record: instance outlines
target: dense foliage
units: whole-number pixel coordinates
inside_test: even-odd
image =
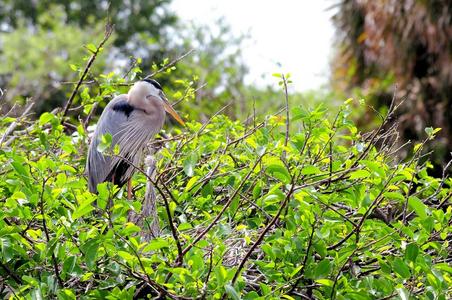
[[[399,298],[447,299],[452,296],[451,237],[450,179],[429,177],[429,163],[419,162],[425,146],[439,130],[427,128],[424,143],[406,146],[412,153],[412,159],[404,162],[397,161],[395,128],[384,129],[395,111],[391,111],[377,130],[363,135],[350,120],[350,98],[332,116],[322,105],[311,109],[292,107],[289,120],[284,112],[260,119],[252,118],[245,124],[218,114],[203,124],[190,120],[185,128],[175,128],[161,137],[160,148],[155,155],[157,162],[155,177],[147,177],[142,166],[137,166],[138,174],[134,177],[135,197],[129,202],[123,192],[108,184],[100,184],[98,196],[88,192],[84,169],[89,132],[80,116],[80,123],[62,124],[60,115],[45,112],[35,121],[22,117],[1,119],[0,183],[0,286],[3,299],[127,299],[159,296],[172,299],[204,298],[263,299],[382,299]],[[129,221],[129,210],[141,212],[146,180],[153,182],[158,201],[158,221],[162,230],[160,235],[146,242],[143,237],[149,229]],[[86,89],[81,106],[103,100],[90,95]],[[110,79],[105,76],[100,79],[105,90],[113,90]]]

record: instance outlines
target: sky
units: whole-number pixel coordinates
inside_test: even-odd
[[[198,24],[206,24],[210,26],[214,26],[215,21],[222,17],[229,23],[234,34],[247,34],[251,37],[244,43],[243,52],[244,60],[249,68],[249,73],[245,79],[247,83],[262,86],[269,84],[276,86],[278,80],[271,75],[275,73],[291,73],[294,89],[298,91],[304,91],[318,88],[327,81],[329,74],[329,60],[332,54],[334,30],[331,19],[333,11],[326,9],[333,4],[331,0],[280,0],[276,1],[264,0],[173,0],[171,9],[184,21],[193,21]]]

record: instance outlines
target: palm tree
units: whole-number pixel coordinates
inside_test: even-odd
[[[391,97],[395,83],[398,87],[397,96],[407,98],[400,111],[399,128],[402,140],[419,140],[425,137],[424,128],[430,126],[443,128],[442,132],[436,145],[438,155],[433,158],[438,165],[451,158],[449,154],[452,150],[452,2],[443,0],[383,0],[379,1],[365,0],[343,0],[337,4],[338,10],[333,19],[338,31],[337,40],[339,49],[333,64],[333,80],[335,87],[347,91],[359,87],[373,95],[373,104],[378,107],[385,106]]]

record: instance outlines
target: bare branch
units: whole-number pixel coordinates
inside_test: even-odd
[[[79,89],[86,77],[90,69],[97,57],[97,56],[106,42],[110,37],[113,32],[114,28],[114,26],[108,23],[106,26],[105,30],[104,37],[97,47],[96,49],[90,58],[82,74],[82,75],[76,85],[63,110],[61,117],[61,124],[65,123],[64,122],[64,118],[68,112],[69,109]]]
[[[0,145],[1,147],[7,137],[12,133],[19,124],[20,122],[20,120],[24,119],[30,111],[34,105],[34,103],[33,101],[29,101],[29,103],[22,114],[18,119],[19,119],[19,121],[15,121],[10,124],[0,140]]]
[[[178,62],[194,52],[196,50],[192,49],[180,56],[169,63],[162,67],[158,70],[144,77],[144,79],[149,79],[173,66]]]

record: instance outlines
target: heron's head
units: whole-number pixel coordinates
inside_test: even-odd
[[[150,113],[155,110],[163,107],[163,109],[176,119],[180,124],[184,125],[184,122],[171,105],[163,92],[161,85],[155,80],[151,79],[144,79],[144,80],[136,82],[131,88],[128,93],[128,100],[130,104],[134,106],[144,110],[146,112]]]

